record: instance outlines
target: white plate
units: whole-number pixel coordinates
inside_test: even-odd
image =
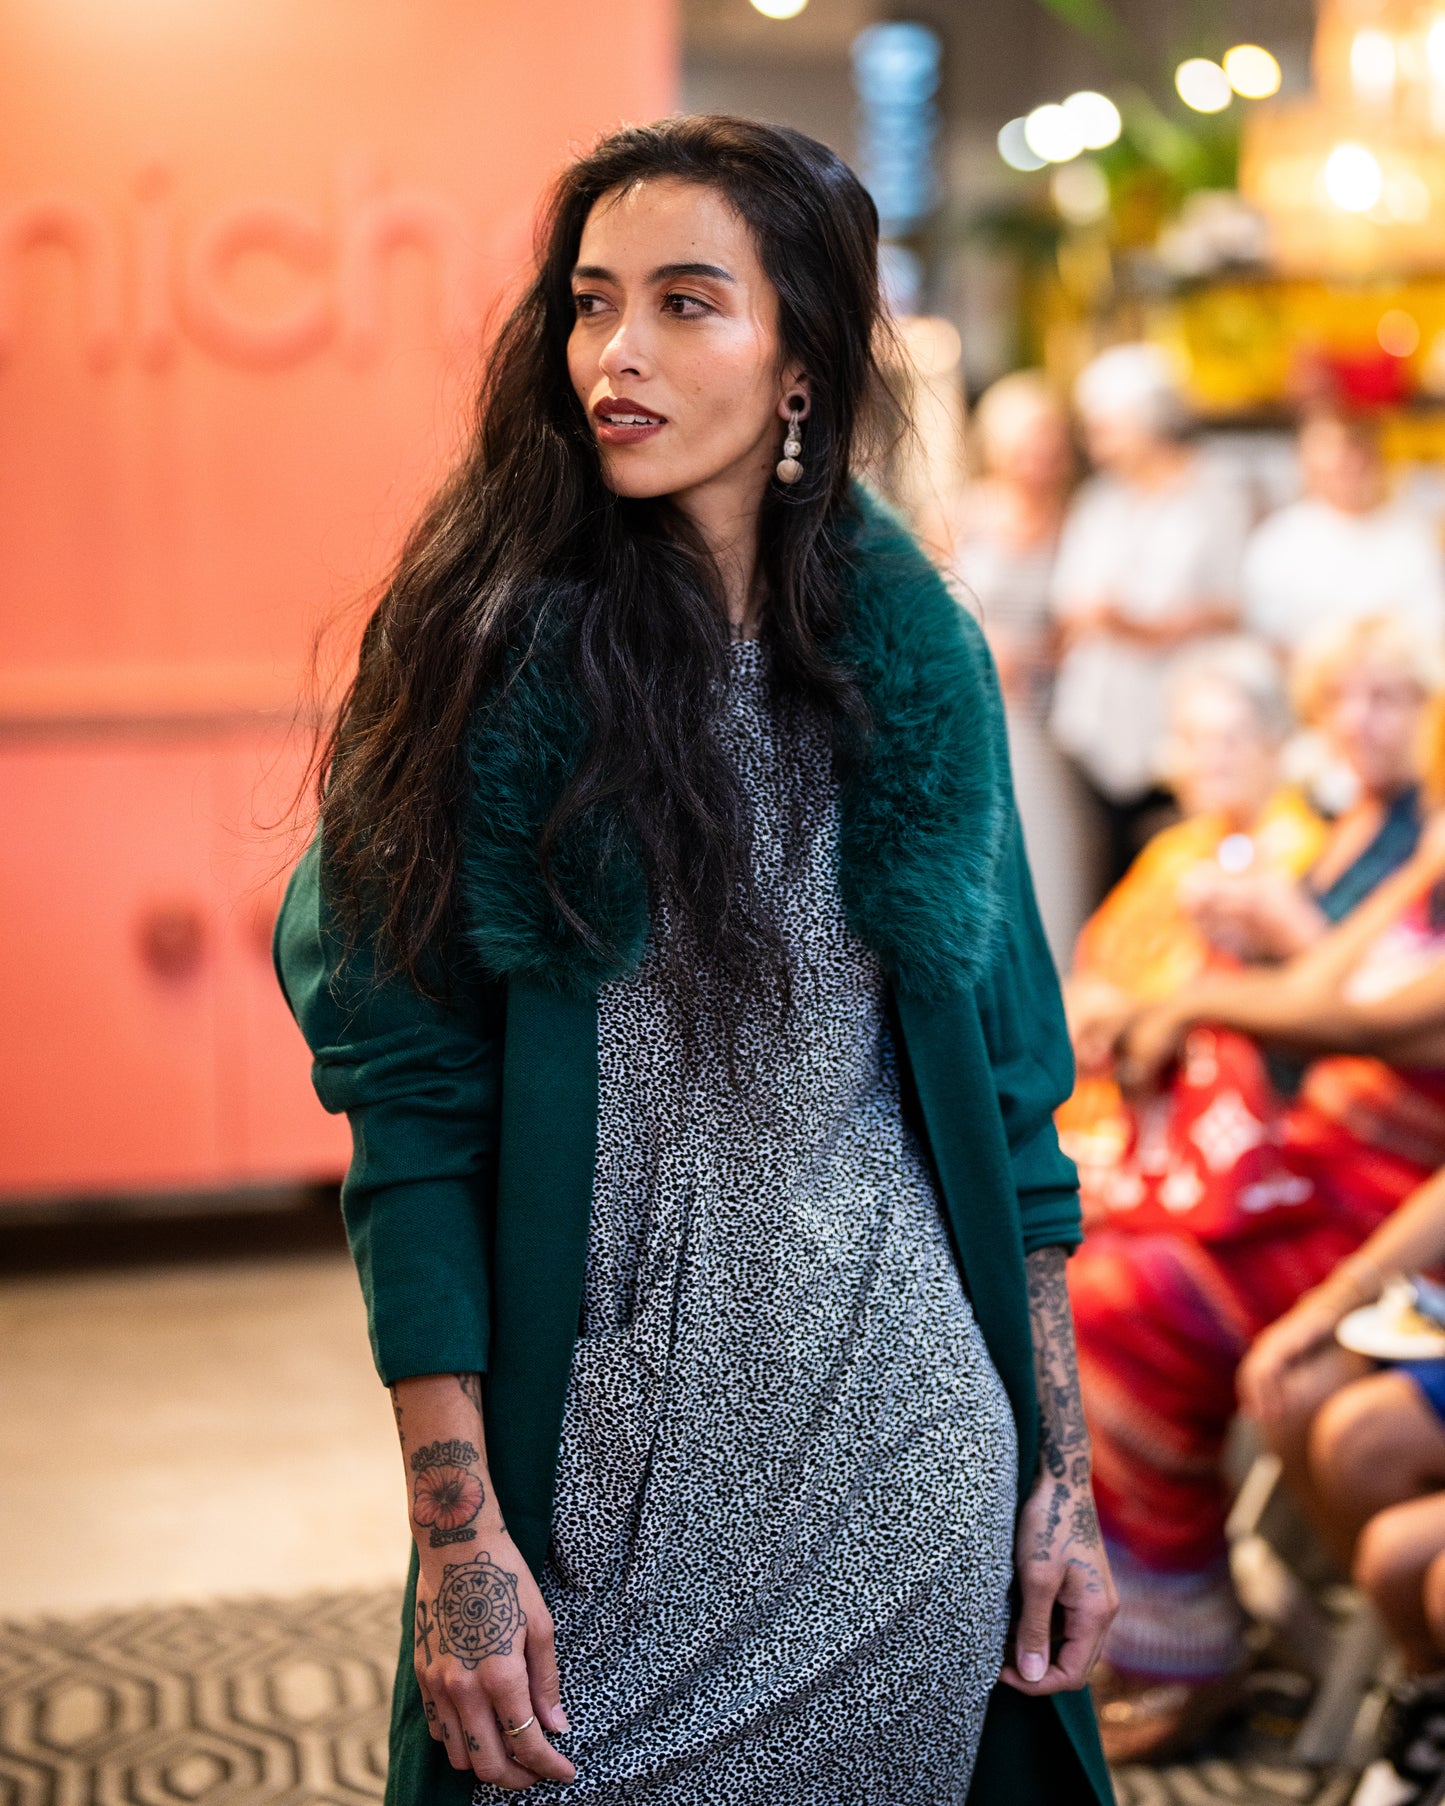
[[[1445,1357],[1445,1330],[1432,1328],[1418,1331],[1402,1330],[1398,1324],[1398,1304],[1391,1298],[1361,1307],[1349,1313],[1336,1328],[1336,1339],[1344,1348],[1376,1360],[1391,1361],[1409,1361]]]

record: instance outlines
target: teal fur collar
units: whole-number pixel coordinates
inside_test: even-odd
[[[839,883],[847,919],[903,993],[942,996],[970,985],[988,965],[1001,914],[999,875],[1009,816],[1008,768],[998,690],[982,634],[891,510],[860,486],[854,486],[862,522],[852,555],[850,620],[838,653],[855,674],[874,724],[871,735],[840,763]],[[648,908],[644,877],[617,823],[596,823],[557,852],[554,871],[564,893],[615,956],[597,954],[561,919],[546,894],[535,849],[538,832],[586,731],[580,705],[544,653],[531,659],[508,688],[505,705],[483,710],[471,746],[473,805],[462,878],[468,937],[485,970],[580,995],[635,967],[647,942]]]

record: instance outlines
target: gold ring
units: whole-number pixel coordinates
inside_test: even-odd
[[[505,1734],[513,1738],[519,1736],[532,1726],[536,1721],[536,1716],[534,1712],[525,1722],[514,1729],[508,1729]]]

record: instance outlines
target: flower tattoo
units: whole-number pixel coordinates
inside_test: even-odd
[[[429,1543],[432,1548],[474,1539],[476,1533],[470,1527],[484,1504],[485,1494],[481,1480],[469,1467],[479,1459],[477,1449],[467,1441],[449,1440],[430,1444],[412,1454],[411,1463],[415,1476],[412,1511],[415,1522],[429,1528]]]

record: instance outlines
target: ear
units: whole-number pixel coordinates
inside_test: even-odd
[[[795,409],[800,418],[806,418],[811,408],[811,392],[808,376],[799,368],[795,367],[785,373],[786,379],[777,409],[780,419],[787,421]]]

